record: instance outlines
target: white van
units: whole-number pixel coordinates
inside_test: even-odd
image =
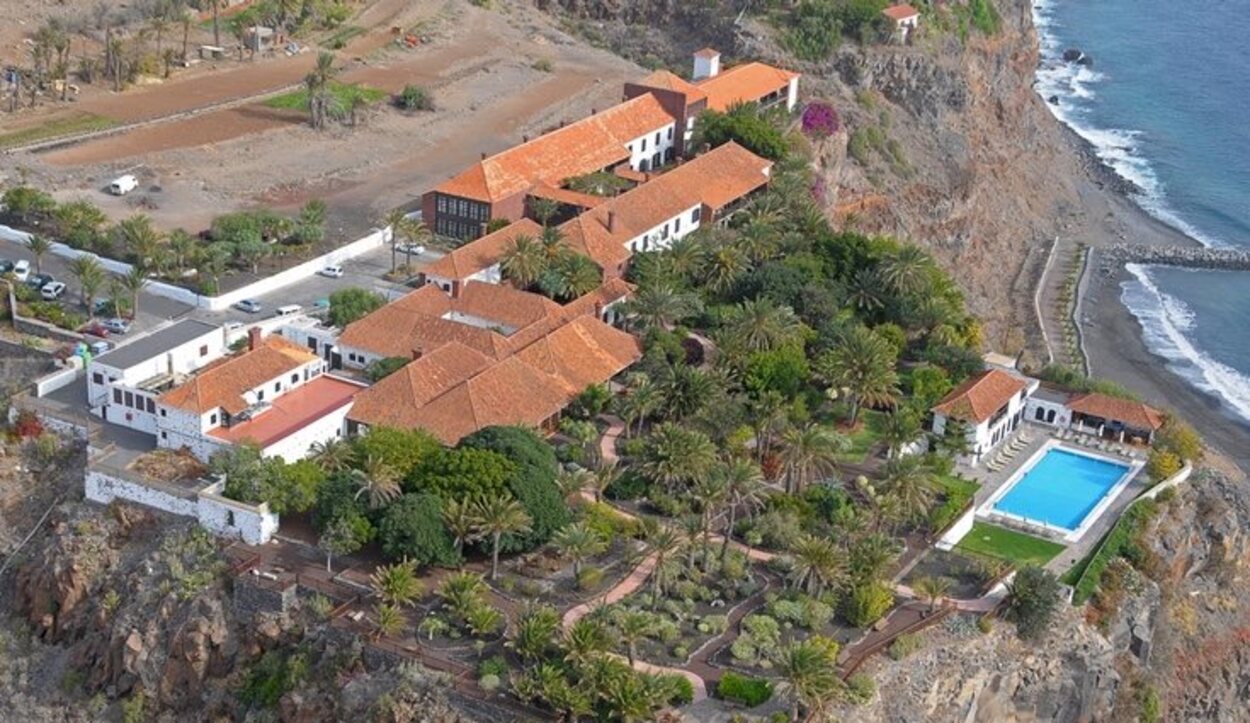
[[[30,265],[29,261],[23,259],[17,261],[12,270],[12,272],[17,279],[24,282],[30,277]]]
[[[293,304],[288,305],[284,305],[277,308],[274,313],[274,317],[283,317],[298,314],[302,309],[301,305]]]
[[[128,174],[120,177],[112,181],[109,187],[109,191],[114,195],[123,195],[137,188],[138,182],[135,176]]]

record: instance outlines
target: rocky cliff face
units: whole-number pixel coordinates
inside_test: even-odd
[[[305,721],[367,719],[391,721],[469,721],[449,706],[436,681],[418,667],[366,666],[358,640],[333,634],[311,611],[290,616],[242,614],[233,604],[218,543],[190,522],[169,520],[137,507],[115,506],[107,509],[69,502],[53,511],[47,536],[34,540],[10,585],[0,589],[0,604],[14,615],[0,620],[0,720],[116,720],[121,702],[143,696],[145,713],[163,720],[242,720],[249,712],[237,694],[250,670],[267,651],[284,656],[301,650],[308,662],[306,679],[276,702],[276,721]]]

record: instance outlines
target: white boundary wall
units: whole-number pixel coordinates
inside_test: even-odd
[[[972,530],[976,519],[977,505],[972,505],[956,522],[952,524],[936,542],[935,547],[944,551],[949,551]]]
[[[365,236],[349,244],[241,288],[215,297],[203,296],[185,288],[159,281],[150,281],[145,289],[148,293],[212,311],[224,310],[241,300],[263,295],[314,275],[323,267],[332,263],[339,263],[367,253],[390,242],[392,235],[390,227],[375,229]],[[95,257],[106,270],[121,275],[129,273],[132,265],[54,242],[52,246],[52,253],[68,259],[73,259],[83,255]],[[0,224],[0,239],[22,244],[29,242],[30,234]]]
[[[222,482],[211,484],[198,492],[166,490],[154,485],[144,484],[123,479],[97,469],[87,471],[84,477],[84,491],[86,499],[107,505],[117,499],[121,499],[168,512],[176,515],[195,518],[202,527],[219,536],[240,539],[248,544],[257,545],[267,543],[279,529],[279,517],[268,510],[267,504],[249,505],[221,497]]]

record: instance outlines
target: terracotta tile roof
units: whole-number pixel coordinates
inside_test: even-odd
[[[767,184],[772,163],[731,142],[720,146],[594,208],[561,226],[567,242],[576,250],[588,256],[604,268],[615,267],[631,255],[625,244],[688,209],[704,205],[717,210]],[[614,225],[609,231],[609,220],[614,212]]]
[[[618,277],[612,277],[598,288],[570,302],[564,306],[567,318],[577,315],[595,315],[597,307],[606,306],[631,296],[636,286]]]
[[[799,77],[800,74],[758,62],[750,62],[731,68],[711,77],[701,80],[696,85],[706,94],[708,101],[707,107],[711,110],[724,111],[735,104],[757,100],[787,85],[791,79]]]
[[[1067,403],[1068,407],[1075,412],[1121,422],[1133,428],[1152,431],[1160,429],[1165,421],[1163,413],[1143,403],[1114,397],[1095,392],[1078,396]]]
[[[696,85],[666,70],[657,70],[636,83],[649,88],[657,88],[681,93],[685,95],[687,104],[693,103],[707,98],[707,93]]]
[[[200,414],[222,407],[228,414],[237,414],[249,406],[243,394],[320,359],[307,348],[274,334],[265,338],[257,348],[221,360],[204,368],[188,381],[166,392],[158,400],[161,404]]]
[[[901,21],[919,15],[919,11],[907,4],[903,4],[885,8],[882,13],[891,19],[896,21]]]
[[[500,359],[510,355],[515,348],[534,336],[531,327],[537,326],[539,334],[547,332],[561,314],[561,306],[545,297],[518,290],[508,285],[482,282],[467,282],[458,298],[453,299],[436,286],[426,285],[348,325],[338,339],[340,345],[384,357],[410,357],[415,352],[428,353],[446,344],[457,342],[491,358]]]
[[[556,187],[541,183],[530,190],[529,195],[540,198],[552,200],[560,203],[579,207],[585,209],[594,207],[604,202],[607,198]]]
[[[463,280],[494,265],[519,235],[529,236],[535,238],[541,233],[543,227],[529,219],[522,218],[499,230],[481,237],[452,251],[426,268],[425,273],[429,276],[437,276],[442,278]]]
[[[625,144],[676,122],[653,95],[648,93],[634,98],[483,160],[433,190],[439,192],[486,202],[502,200],[526,191],[539,182],[558,187],[569,178],[605,169],[630,157]]]
[[[973,424],[978,424],[989,419],[1015,395],[1027,387],[1027,382],[1023,379],[998,369],[988,369],[977,374],[953,390],[934,407],[932,411]]]
[[[351,418],[382,426],[407,427],[417,426],[413,414],[419,409],[457,385],[488,367],[493,362],[490,358],[460,343],[451,342],[429,353],[379,381],[358,397],[350,414]]]
[[[359,395],[348,417],[364,424],[424,428],[448,445],[457,443],[463,437],[486,426],[519,424],[537,426],[560,411],[588,385],[606,381],[642,356],[636,339],[591,317],[581,316],[568,322],[508,358],[495,362],[460,345],[449,345],[416,360]]]
[[[251,440],[263,448],[287,437],[332,412],[350,403],[354,397],[366,388],[362,385],[326,375],[323,375],[273,400],[270,408],[253,419],[242,423],[237,423],[228,428],[220,427],[209,432],[211,436],[234,443]]]

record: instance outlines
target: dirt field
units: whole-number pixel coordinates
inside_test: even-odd
[[[521,137],[619,101],[622,82],[645,72],[607,52],[591,49],[565,35],[523,0],[496,3],[497,10],[479,9],[462,0],[384,0],[365,9],[353,23],[372,22],[375,29],[356,38],[339,55],[343,80],[393,92],[412,82],[432,91],[438,110],[407,115],[382,103],[367,111],[356,129],[337,125],[320,133],[308,127],[301,113],[270,109],[256,100],[161,122],[40,154],[23,153],[0,157],[0,175],[23,167],[33,183],[55,189],[58,198],[88,197],[117,219],[140,210],[164,227],[202,228],[217,213],[258,204],[291,210],[311,198],[323,198],[329,206],[328,234],[352,239],[374,224],[389,208],[412,203],[423,191],[475,161],[481,152],[493,152],[520,141]],[[80,101],[74,107],[118,119],[143,120],[247,97],[299,82],[314,58],[312,52],[292,58],[265,59],[177,79],[158,86]],[[138,172],[142,190],[120,199],[105,196],[98,188],[122,171]],[[431,41],[412,50],[395,47],[389,27],[420,25]],[[545,73],[532,67],[537,59],[550,60],[553,70]]]

